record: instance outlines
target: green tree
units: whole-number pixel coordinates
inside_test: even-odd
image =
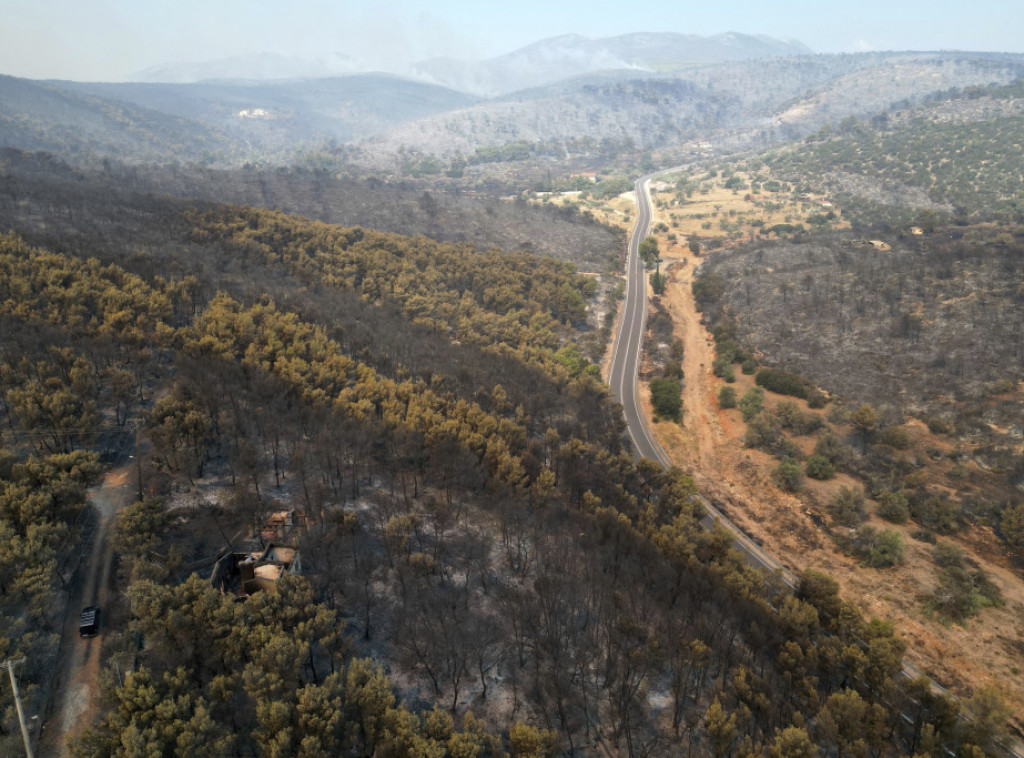
[[[849,488],[842,486],[827,506],[827,510],[836,523],[851,527],[859,524],[867,519],[864,494],[862,490]]]
[[[739,401],[739,406],[744,421],[748,422],[756,416],[763,409],[764,390],[756,386],[750,388]]]
[[[650,282],[652,290],[656,295],[664,294],[667,284],[667,277],[660,273],[660,264],[658,264],[656,271],[650,275]]]
[[[1019,503],[1006,506],[1000,515],[999,524],[1000,533],[1008,545],[1019,551],[1024,551],[1024,503]]]
[[[390,683],[382,671],[369,659],[354,659],[349,665],[346,674],[345,699],[345,720],[355,743],[361,747],[364,755],[373,755],[377,744],[383,738],[386,727],[388,711],[394,707],[396,701],[391,689]]]
[[[866,566],[873,568],[887,568],[903,563],[905,551],[902,537],[899,532],[892,530],[879,530],[865,524],[859,528],[851,538],[839,537],[834,537],[846,550],[858,556]]]
[[[646,267],[650,268],[654,266],[660,255],[657,238],[648,235],[639,245],[638,252]]]
[[[876,411],[869,404],[864,403],[850,414],[850,421],[859,435],[861,441],[862,449],[866,448],[867,443],[875,431],[878,427],[879,417]]]
[[[821,572],[809,568],[799,575],[797,597],[817,609],[827,620],[838,619],[840,614],[842,604],[838,594],[839,590],[839,583],[830,576]]]
[[[831,429],[826,429],[822,435],[817,439],[814,449],[814,454],[823,456],[829,460],[837,470],[843,470],[849,466],[854,454],[852,448],[838,437]]]
[[[509,729],[509,747],[511,751],[512,758],[555,758],[561,751],[561,744],[556,732],[537,728],[517,722]]]
[[[792,726],[776,733],[775,737],[769,748],[769,758],[818,758],[819,752],[805,728]]]
[[[1001,591],[988,577],[982,569],[970,571],[961,565],[952,564],[941,567],[937,587],[926,597],[926,604],[948,621],[962,622],[987,607],[1002,605],[1003,601]]]
[[[1013,714],[1012,709],[1008,707],[999,691],[996,687],[989,685],[978,689],[967,701],[965,706],[970,718],[964,721],[962,739],[964,743],[976,746],[986,755],[998,754],[1005,749],[1001,746],[1006,743],[1008,737],[1007,724]]]
[[[906,523],[909,517],[908,501],[906,495],[901,491],[892,491],[882,495],[879,505],[877,509],[877,514],[882,518],[893,523],[899,524]]]
[[[835,468],[829,459],[821,455],[815,454],[808,457],[805,463],[805,467],[807,476],[814,479],[823,480],[831,479],[835,474]]]
[[[817,732],[820,744],[835,750],[837,758],[850,754],[857,755],[867,754],[869,748],[876,749],[881,745],[884,735],[883,727],[885,714],[884,710],[880,705],[867,703],[856,691],[848,690],[832,694],[826,702],[818,715]]]
[[[777,467],[773,470],[771,475],[774,482],[779,486],[791,492],[797,492],[803,487],[804,479],[803,471],[798,460],[787,456],[781,460]]]
[[[755,380],[757,385],[775,393],[804,398],[808,396],[811,386],[808,381],[794,374],[772,368],[762,368],[756,373]]]
[[[681,394],[681,386],[678,380],[664,377],[651,380],[650,385],[652,402],[655,412],[661,417],[679,421],[683,406]]]
[[[736,713],[727,713],[717,697],[712,702],[705,715],[707,729],[714,755],[718,758],[729,755],[731,751],[732,745],[738,734]]]
[[[296,704],[297,732],[300,736],[300,755],[326,758],[337,754],[342,736],[342,703],[343,685],[340,673],[335,672],[329,675],[322,684],[308,684],[298,691]]]
[[[115,706],[99,725],[69,746],[75,756],[116,755],[162,756],[167,755],[192,756],[196,758],[213,758],[234,753],[235,736],[214,720],[204,698],[195,694],[185,670],[180,668],[157,677],[145,668],[125,674],[124,683],[114,692]]]
[[[181,396],[177,393],[161,398],[150,413],[151,435],[159,454],[158,458],[169,471],[184,473],[192,484],[195,477],[201,477],[209,457],[208,450],[212,440],[213,422],[196,402]]]
[[[162,497],[145,497],[144,499],[124,508],[118,515],[115,527],[114,538],[115,549],[123,556],[132,561],[142,560],[162,543],[168,526],[168,517]]]

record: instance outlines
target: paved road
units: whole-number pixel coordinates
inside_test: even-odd
[[[666,467],[673,463],[650,431],[640,408],[637,393],[638,370],[641,358],[641,346],[646,322],[647,300],[647,275],[638,251],[640,242],[648,235],[652,213],[648,184],[655,173],[638,178],[635,187],[638,211],[637,220],[630,237],[626,269],[627,273],[626,299],[620,328],[614,343],[609,382],[617,400],[622,404],[629,434],[635,446],[637,455],[658,461]],[[710,530],[716,520],[732,532],[735,538],[735,545],[752,565],[780,571],[783,579],[790,588],[796,589],[796,577],[761,549],[708,500],[701,495],[696,495],[708,513],[702,524]],[[1024,758],[1024,746],[1014,740],[1009,744],[999,744],[1005,755],[1017,758]],[[920,669],[904,660],[902,674],[909,679],[921,676]],[[932,688],[944,694],[953,695],[935,682]]]
[[[648,184],[654,173],[639,178],[635,184],[638,212],[628,246],[626,296],[622,319],[613,349],[609,383],[618,401],[622,404],[629,434],[639,456],[655,460],[669,467],[673,463],[649,429],[640,407],[637,392],[638,370],[641,359],[641,347],[645,328],[647,308],[647,276],[638,248],[649,232],[652,213]],[[725,517],[721,512],[702,496],[698,496],[708,514],[704,524],[710,529],[716,519],[735,534],[737,546],[752,564],[771,570],[780,569],[788,584],[795,587],[795,578],[762,550]]]
[[[667,457],[646,429],[637,399],[637,376],[646,317],[646,273],[637,248],[649,231],[652,210],[646,184],[651,176],[645,176],[636,181],[635,190],[637,198],[638,214],[629,242],[627,264],[627,282],[625,304],[620,328],[615,342],[610,373],[610,384],[617,399],[623,406],[628,430],[639,455],[669,464]]]

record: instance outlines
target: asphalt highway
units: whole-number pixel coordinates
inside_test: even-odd
[[[626,296],[621,324],[614,344],[609,381],[616,398],[622,406],[629,434],[638,456],[655,460],[669,467],[672,462],[649,429],[640,408],[637,391],[638,372],[647,310],[647,278],[645,268],[639,254],[639,246],[649,232],[652,213],[648,184],[654,173],[636,180],[637,218],[630,237],[626,267],[627,273]],[[736,545],[752,564],[770,570],[780,570],[784,579],[791,587],[795,587],[795,578],[762,550],[703,496],[698,496],[707,513],[704,523],[710,529],[716,519],[736,536]]]
[[[647,308],[645,268],[638,251],[639,245],[648,233],[651,217],[651,205],[647,187],[649,176],[638,179],[635,186],[638,214],[628,245],[626,297],[622,319],[613,350],[610,378],[610,384],[617,399],[623,407],[629,433],[639,455],[656,460],[667,466],[670,462],[655,440],[649,435],[640,412],[637,396],[637,379]]]
[[[652,459],[667,467],[673,463],[650,431],[640,408],[637,391],[638,372],[641,359],[641,348],[646,321],[647,303],[647,277],[644,265],[639,255],[639,245],[649,233],[652,211],[648,185],[652,177],[675,168],[642,177],[635,182],[637,218],[630,237],[626,268],[627,275],[626,298],[620,327],[614,343],[609,380],[610,387],[623,409],[629,435],[634,445],[637,456]],[[734,535],[735,545],[752,565],[762,567],[770,571],[778,570],[786,584],[796,590],[796,577],[767,554],[706,498],[698,494],[698,498],[707,513],[701,524],[711,530],[716,520]],[[1024,748],[1013,739],[1010,744],[999,744],[1005,755],[1024,758]],[[904,660],[902,674],[909,679],[921,676],[920,669]],[[933,689],[949,694],[946,689],[933,682]]]

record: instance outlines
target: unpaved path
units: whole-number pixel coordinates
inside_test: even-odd
[[[684,342],[683,367],[684,375],[683,389],[684,417],[681,425],[661,424],[654,427],[664,448],[671,451],[673,462],[688,470],[706,492],[706,485],[711,487],[709,494],[718,494],[733,481],[737,462],[737,438],[743,435],[743,426],[730,416],[719,411],[712,368],[716,353],[713,340],[703,325],[692,294],[693,276],[701,259],[682,255],[672,261],[669,271],[670,283],[661,302],[673,318],[676,336]],[[738,377],[737,389],[741,394],[748,377]]]
[[[91,551],[85,566],[81,567],[78,581],[72,595],[63,631],[53,707],[43,729],[38,751],[39,756],[70,756],[67,746],[68,739],[79,735],[93,723],[98,712],[99,696],[100,651],[105,620],[101,610],[100,634],[92,639],[79,636],[79,609],[89,605],[99,605],[104,612],[110,607],[110,575],[113,559],[113,546],[110,538],[114,519],[119,510],[133,499],[134,493],[131,483],[131,466],[113,470],[106,475],[102,483],[88,492],[89,502],[97,511],[97,522]]]
[[[806,503],[772,485],[769,474],[776,461],[765,453],[743,447],[745,427],[737,411],[720,411],[715,393],[721,382],[713,378],[714,342],[701,323],[692,294],[693,273],[700,260],[682,256],[672,267],[669,287],[661,301],[674,319],[676,335],[684,341],[684,424],[651,424],[651,428],[674,462],[690,472],[703,493],[722,507],[730,519],[788,569],[795,572],[810,567],[827,572],[839,581],[844,595],[852,599],[866,616],[892,620],[909,645],[905,659],[962,697],[981,685],[995,685],[1018,715],[1013,721],[1019,725],[1024,721],[1024,689],[1019,675],[1022,649],[1020,631],[1024,626],[1024,604],[1019,581],[1007,567],[979,561],[992,580],[1000,586],[1006,603],[1002,608],[990,608],[964,626],[945,626],[924,616],[919,598],[937,583],[930,545],[912,539],[912,524],[901,527],[876,521],[875,526],[902,531],[907,552],[906,563],[898,572],[859,568],[854,560],[836,552],[827,536],[812,521]],[[861,483],[841,474],[829,482],[806,481],[806,495],[825,503],[840,485],[860,487]],[[752,378],[736,372],[735,390],[740,397],[753,383]],[[975,538],[994,540],[990,528],[973,532]],[[649,419],[652,413],[648,401],[644,406]]]
[[[839,582],[843,596],[852,600],[866,617],[891,620],[909,645],[904,661],[964,698],[983,684],[997,688],[1015,714],[1010,723],[1024,735],[1024,637],[1024,589],[1009,560],[998,560],[1001,549],[991,527],[978,527],[959,539],[974,550],[973,542],[983,543],[978,562],[1003,593],[1005,606],[987,609],[965,625],[946,626],[923,613],[922,596],[936,586],[936,572],[929,545],[913,538],[913,524],[898,526],[872,518],[874,527],[901,531],[908,556],[901,570],[868,570],[838,551],[807,503],[828,503],[840,486],[860,488],[863,484],[842,473],[829,482],[807,480],[803,500],[779,489],[770,480],[770,471],[779,462],[767,454],[744,446],[745,426],[738,410],[720,410],[716,394],[721,381],[713,377],[714,342],[702,323],[692,295],[693,273],[703,259],[691,255],[679,238],[685,239],[684,230],[660,239],[663,260],[668,264],[669,285],[660,302],[672,316],[676,335],[684,342],[684,423],[654,423],[648,386],[641,382],[637,390],[646,425],[671,460],[692,475],[699,488],[741,530],[792,573],[809,567],[828,573]],[[753,385],[753,377],[737,373],[734,387],[739,397]],[[676,225],[670,214],[656,211],[653,221]],[[814,439],[797,440],[809,454]],[[604,377],[609,378],[610,360],[604,361]],[[768,395],[766,402],[769,408],[779,399]],[[614,331],[622,328],[622,307]],[[800,401],[801,410],[808,411],[805,401]]]
[[[700,323],[692,292],[694,265],[686,258],[672,268],[673,285],[664,303],[672,316],[684,345],[683,367],[685,379],[683,392],[684,408],[689,410],[684,419],[683,429],[687,444],[684,449],[692,467],[708,477],[720,474],[720,449],[727,441],[717,409],[712,378],[712,367],[714,359],[714,348],[706,331]]]

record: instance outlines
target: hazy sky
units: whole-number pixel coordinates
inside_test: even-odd
[[[598,38],[637,31],[667,31],[708,35],[729,31],[798,39],[818,52],[908,49],[950,49],[1024,52],[1024,2],[1017,0],[871,0],[806,2],[802,0],[652,0],[645,2],[630,0],[452,0],[367,2],[354,0],[25,0],[0,0],[0,73],[31,78],[63,78],[85,80],[122,80],[132,73],[157,64],[206,61],[249,53],[267,52],[308,57],[340,52],[382,69],[396,69],[406,62],[442,55],[475,59],[503,53],[544,38],[570,32]]]

